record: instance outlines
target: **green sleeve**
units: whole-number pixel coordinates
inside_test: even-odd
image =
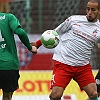
[[[28,37],[26,33],[23,29],[19,27],[19,28],[16,29],[15,32],[18,36],[22,42],[28,49],[28,50],[32,50],[32,47],[29,41]]]

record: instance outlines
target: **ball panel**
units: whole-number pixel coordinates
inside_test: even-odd
[[[52,30],[52,34],[55,36],[58,36],[58,33],[56,31]]]
[[[41,38],[41,42],[45,45],[47,46],[48,45],[53,45],[55,42],[54,38],[49,38],[48,40],[46,39],[42,36]]]

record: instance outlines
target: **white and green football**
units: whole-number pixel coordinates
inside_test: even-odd
[[[54,48],[58,45],[59,41],[59,36],[57,32],[53,30],[47,30],[44,32],[43,33],[41,36],[41,42],[44,47],[50,49]]]

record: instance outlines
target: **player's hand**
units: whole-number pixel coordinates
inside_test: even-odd
[[[34,46],[38,48],[37,44],[35,43],[37,42],[32,42],[30,43],[33,47]]]
[[[36,46],[32,46],[32,48],[31,52],[34,54],[38,53],[37,52],[37,47]]]
[[[35,42],[32,42],[30,43],[31,45],[36,47],[38,49],[42,44],[40,39]]]

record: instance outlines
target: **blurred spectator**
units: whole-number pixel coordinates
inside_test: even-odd
[[[9,2],[12,1],[14,0],[0,0],[0,12],[10,12],[10,9]]]

